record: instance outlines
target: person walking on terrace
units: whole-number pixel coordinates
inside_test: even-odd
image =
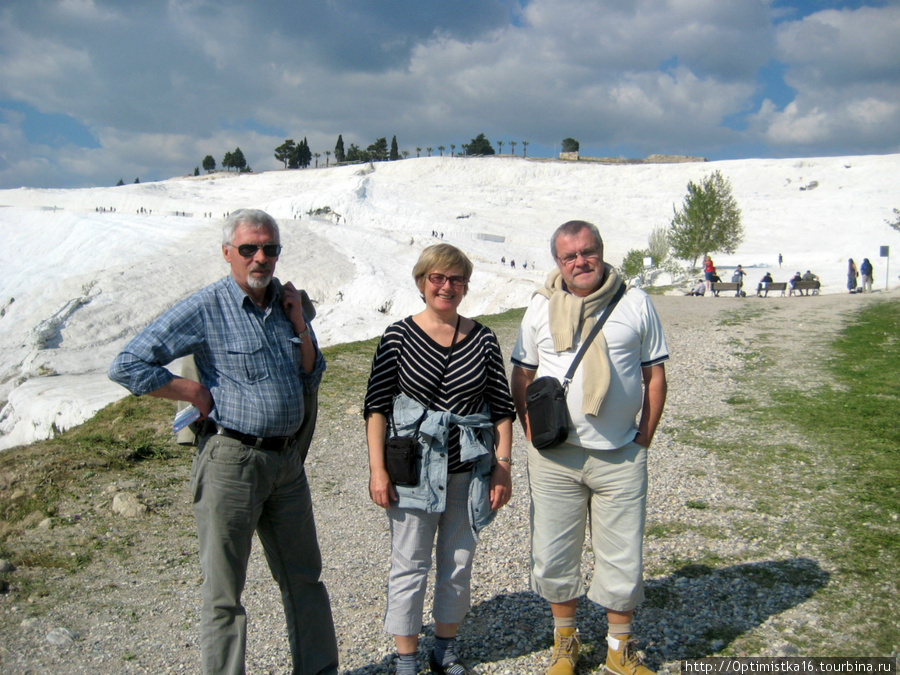
[[[862,290],[864,292],[872,292],[872,286],[874,278],[873,267],[868,258],[865,258],[859,268],[861,276]]]

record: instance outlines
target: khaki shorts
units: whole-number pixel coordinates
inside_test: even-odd
[[[532,569],[532,589],[550,602],[562,604],[585,593],[581,569],[582,555],[589,514],[591,526],[591,545],[595,560],[593,576],[587,596],[604,607],[616,611],[630,611],[643,600],[642,549],[646,510],[647,476],[647,449],[633,442],[615,450],[591,450],[566,443],[555,449],[543,451],[528,447],[528,473],[531,497]]]

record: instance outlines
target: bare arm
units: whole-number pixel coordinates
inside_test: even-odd
[[[366,433],[368,446],[370,475],[369,486],[370,497],[376,504],[383,508],[390,506],[391,501],[397,501],[398,497],[388,475],[385,463],[385,440],[387,428],[387,418],[383,413],[371,412],[366,416]]]
[[[177,375],[169,383],[147,394],[155,397],[188,402],[195,406],[201,413],[201,418],[206,420],[214,405],[213,398],[208,388],[198,382]]]
[[[662,364],[641,368],[644,382],[644,392],[642,410],[635,442],[644,447],[649,447],[662,415],[667,394],[667,386],[665,366]]]
[[[530,428],[528,422],[526,407],[526,392],[527,388],[534,380],[536,375],[536,371],[528,370],[514,365],[511,378],[511,392],[519,421],[521,423],[526,436],[530,441]]]
[[[507,504],[512,494],[511,463],[497,461],[492,472],[490,487],[490,501],[492,510],[496,510]],[[511,458],[512,444],[512,419],[507,417],[497,422],[495,426],[496,449],[496,458]]]

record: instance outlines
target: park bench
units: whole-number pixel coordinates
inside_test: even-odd
[[[768,291],[780,291],[782,296],[784,296],[788,286],[787,282],[771,282],[767,283],[762,283],[760,293],[763,297],[767,297]]]
[[[720,291],[733,291],[736,295],[740,295],[741,284],[738,282],[711,282],[711,289],[715,295],[718,295]]]
[[[820,285],[820,281],[815,280],[813,281],[801,281],[794,284],[793,289],[797,291],[801,295],[805,294],[802,292],[807,290],[806,295],[812,294],[813,295],[819,294]]]

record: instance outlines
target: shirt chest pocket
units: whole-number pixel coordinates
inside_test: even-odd
[[[269,377],[268,357],[263,344],[259,339],[232,337],[224,344],[218,355],[220,362],[219,366],[223,373],[237,381],[248,383],[258,382]]]

